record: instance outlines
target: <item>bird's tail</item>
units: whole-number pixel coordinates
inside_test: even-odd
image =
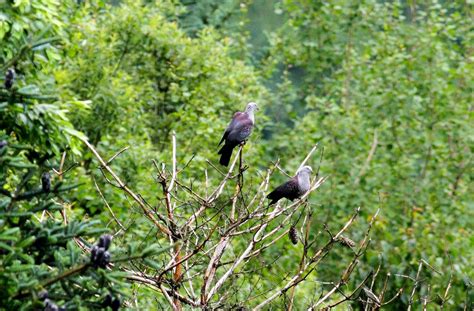
[[[232,155],[232,153],[234,146],[229,144],[224,144],[224,146],[219,150],[218,154],[220,154],[221,155],[220,160],[220,164],[224,166],[228,166]]]
[[[280,198],[279,199],[277,195],[274,190],[272,193],[268,194],[266,198],[272,201],[267,205],[270,206],[278,202]]]

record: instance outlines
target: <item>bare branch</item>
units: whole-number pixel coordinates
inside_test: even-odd
[[[99,194],[114,220],[119,226],[121,229],[125,231],[126,230],[125,228],[120,222],[115,215],[110,206],[105,198],[98,185],[94,177],[93,179],[94,183],[97,190]]]
[[[372,143],[371,148],[368,155],[366,160],[362,168],[359,173],[354,182],[355,185],[358,185],[362,176],[364,175],[367,170],[369,166],[373,156],[375,153],[378,143],[378,139],[377,130],[374,130],[373,142]]]
[[[318,144],[315,144],[305,158],[302,162],[297,170],[297,171],[303,167],[312,155],[317,149],[318,148]]]
[[[102,158],[92,145],[85,139],[82,140],[86,145],[92,152],[102,166],[114,179],[118,183],[119,187],[129,195],[142,209],[145,214],[160,230],[162,232],[168,235],[171,233],[166,227],[162,225],[156,220],[151,211],[149,211],[143,201],[130,189],[129,189],[115,173],[107,164]]]
[[[176,176],[176,135],[173,131],[172,138],[172,178],[169,184],[169,186],[167,190],[167,192],[171,192],[173,188],[175,182]]]

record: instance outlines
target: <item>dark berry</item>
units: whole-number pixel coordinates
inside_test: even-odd
[[[41,180],[42,188],[45,193],[49,193],[51,189],[51,177],[49,173],[48,172],[44,172],[41,177]]]
[[[44,289],[42,290],[38,293],[38,297],[40,300],[44,300],[48,298],[48,291]]]
[[[288,235],[289,233],[289,238],[291,242],[295,245],[298,243],[298,234],[296,229],[293,225],[290,229]]]
[[[6,89],[11,89],[12,85],[13,86],[15,78],[15,72],[13,68],[9,68],[5,74],[5,80],[4,85]]]
[[[111,306],[112,302],[112,296],[109,294],[107,294],[102,303],[102,306],[105,308],[109,306]]]
[[[110,305],[113,311],[119,310],[121,303],[120,299],[118,298],[117,298],[112,301],[111,305]]]
[[[57,305],[55,303],[48,299],[45,299],[44,304],[45,306],[44,311],[59,311],[59,309]]]
[[[112,236],[108,234],[103,234],[99,239],[98,246],[104,248],[106,251],[109,248],[112,240]]]

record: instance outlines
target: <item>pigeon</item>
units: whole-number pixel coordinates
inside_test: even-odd
[[[250,135],[252,131],[255,121],[254,116],[254,112],[259,109],[256,103],[250,102],[247,106],[245,112],[236,112],[233,117],[230,123],[226,129],[224,135],[219,143],[219,147],[224,141],[224,144],[217,154],[221,154],[220,164],[224,166],[228,166],[234,148],[244,142]]]
[[[279,186],[269,194],[267,195],[267,199],[271,199],[270,205],[277,203],[281,198],[286,198],[292,201],[295,199],[299,198],[307,192],[310,188],[310,176],[312,172],[312,168],[309,166],[303,166],[297,171],[296,175],[286,182]]]

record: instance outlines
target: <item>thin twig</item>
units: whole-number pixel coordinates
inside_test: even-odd
[[[123,226],[115,215],[110,206],[105,198],[96,181],[94,177],[93,179],[94,183],[97,190],[104,203],[115,221],[119,226],[122,230],[126,231],[126,228]]]
[[[153,215],[151,211],[149,211],[144,202],[130,189],[129,189],[115,173],[107,164],[102,158],[96,150],[86,139],[81,139],[91,151],[98,160],[102,166],[114,179],[118,184],[118,186],[132,198],[142,209],[144,213],[159,229],[163,234],[169,235],[170,233],[169,229],[164,226],[157,221]]]
[[[297,171],[303,167],[312,155],[317,149],[319,144],[317,144],[319,143],[315,144],[305,158],[302,162],[297,170]]]
[[[175,182],[176,176],[176,135],[173,131],[172,138],[172,177],[168,187],[167,192],[171,192],[173,188]]]
[[[378,139],[377,130],[374,130],[373,142],[372,143],[371,148],[368,155],[366,160],[362,168],[359,173],[354,182],[355,185],[358,185],[360,182],[361,178],[366,172],[375,153],[378,143]]]

